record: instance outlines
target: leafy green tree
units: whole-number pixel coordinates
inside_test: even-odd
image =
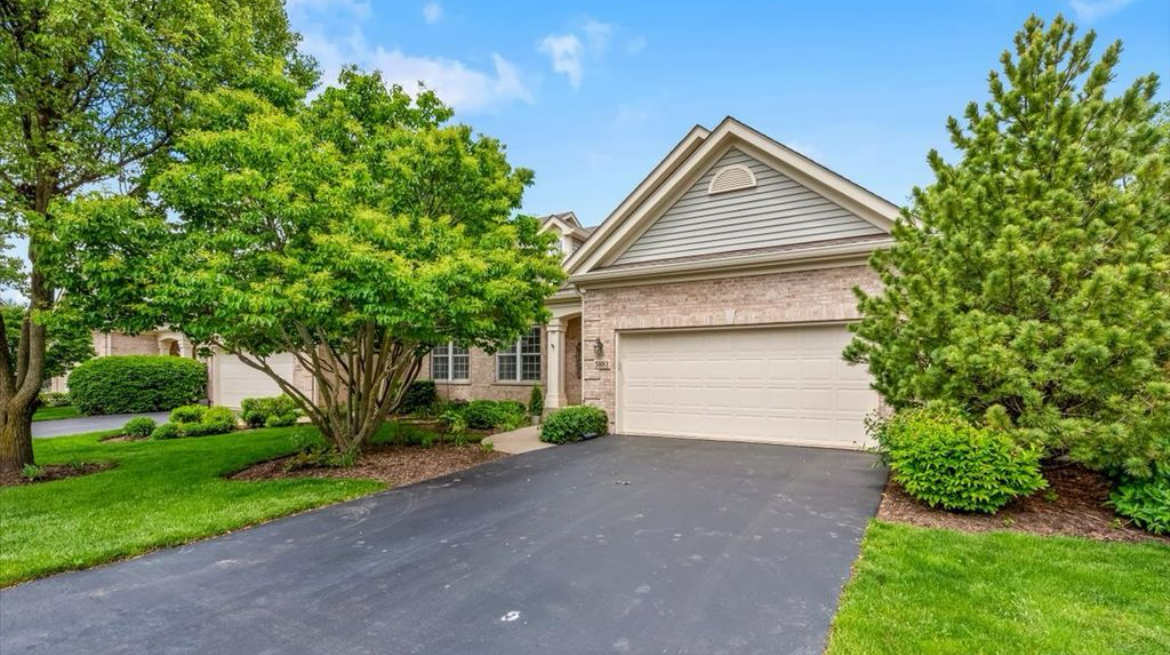
[[[1092,467],[1144,476],[1170,464],[1170,138],[1165,112],[1155,101],[1156,75],[1141,77],[1112,97],[1108,94],[1122,45],[1113,43],[1093,60],[1094,33],[1076,39],[1075,27],[1058,16],[1050,25],[1032,16],[1015,38],[1014,49],[1001,56],[1002,71],[989,74],[990,101],[968,105],[963,123],[952,117],[947,126],[960,161],[950,165],[935,151],[928,156],[936,182],[914,192],[912,205],[895,227],[895,245],[871,258],[885,288],[873,296],[858,291],[863,318],[844,356],[850,361],[867,363],[877,388],[896,409],[937,399],[955,402],[973,416],[1014,431],[1020,438],[1064,451]]]
[[[70,321],[60,315],[47,332],[44,378],[48,379],[64,375],[75,365],[96,356],[93,344],[93,335],[86,325],[75,316]],[[20,326],[28,309],[19,303],[3,302],[0,306],[0,316],[5,324],[8,342],[9,358],[15,360],[20,349],[19,338],[21,333]]]
[[[329,88],[308,104],[279,108],[252,92],[222,91],[200,97],[199,126],[177,142],[181,160],[159,175],[152,186],[163,204],[158,210],[117,199],[87,198],[68,219],[77,234],[91,235],[106,223],[128,226],[122,242],[132,242],[134,235],[157,234],[164,270],[145,295],[164,321],[204,349],[222,350],[270,376],[345,456],[355,455],[397,405],[419,372],[423,357],[434,344],[452,341],[491,349],[514,338],[545,317],[544,301],[564,279],[559,259],[535,218],[514,215],[533,173],[509,166],[501,143],[450,121],[453,113],[428,91],[413,97],[395,86],[388,89],[380,76],[348,69],[337,88]],[[311,394],[271,365],[271,355],[290,352],[315,382]],[[138,281],[103,285],[106,293],[138,295]],[[96,278],[95,269],[75,276],[80,283]]]
[[[46,260],[45,246],[56,238],[60,208],[79,192],[99,186],[133,196],[142,195],[154,173],[171,157],[170,146],[187,123],[190,93],[227,86],[263,89],[269,96],[296,103],[316,76],[312,62],[296,54],[297,36],[289,31],[281,0],[68,0],[0,0],[0,255],[0,276],[6,287],[20,291],[29,302],[20,324],[17,352],[0,349],[0,469],[17,470],[33,461],[30,422],[36,396],[46,375],[46,329],[56,319],[55,308],[61,300],[58,281]],[[27,242],[27,267],[9,252],[16,242]],[[0,343],[9,343],[8,327],[0,320]]]

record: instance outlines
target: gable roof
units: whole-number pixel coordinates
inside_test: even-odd
[[[555,225],[563,234],[571,234],[579,239],[584,240],[589,236],[589,231],[582,227],[574,212],[571,211],[567,212],[550,214],[539,219],[545,228],[551,225]]]
[[[900,213],[896,205],[731,117],[727,117],[712,131],[696,126],[610,215],[596,228],[591,237],[565,262],[572,281],[611,264],[721,158],[734,148],[749,155],[875,227],[876,234],[887,234]]]

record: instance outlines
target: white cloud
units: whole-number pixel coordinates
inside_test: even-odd
[[[608,48],[609,42],[614,30],[614,26],[610,24],[602,22],[592,18],[586,18],[582,25],[582,29],[591,54],[594,58],[599,58],[603,56]]]
[[[579,87],[583,73],[582,59],[584,52],[584,47],[580,39],[574,34],[548,35],[539,43],[539,51],[551,57],[553,71],[567,75],[571,85],[575,88]]]
[[[423,6],[422,12],[425,22],[429,24],[434,24],[440,21],[443,16],[443,8],[438,2],[429,2]]]
[[[302,45],[303,50],[314,56],[321,65],[323,85],[335,83],[342,67],[347,64],[355,64],[365,70],[380,70],[387,84],[398,84],[413,93],[420,82],[436,93],[441,100],[463,112],[474,112],[514,102],[532,103],[533,95],[515,65],[497,53],[491,53],[492,65],[490,69],[479,68],[455,59],[409,54],[397,48],[388,49],[380,45],[372,47],[368,46],[362,33],[356,29],[346,38],[332,39],[313,32],[305,33]]]
[[[1086,23],[1090,23],[1117,12],[1130,4],[1135,0],[1071,0],[1070,5],[1077,19]]]

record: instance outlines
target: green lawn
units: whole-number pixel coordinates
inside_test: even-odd
[[[33,422],[70,418],[80,417],[81,414],[78,408],[73,406],[65,406],[61,407],[42,407],[36,410],[32,418]]]
[[[303,439],[316,432],[311,426],[246,431],[227,435],[166,441],[98,442],[105,433],[34,441],[38,464],[115,461],[114,469],[76,478],[0,489],[0,587],[62,570],[77,569],[216,534],[305,509],[366,494],[384,487],[381,483],[365,480],[303,478],[265,481],[227,481],[220,476],[260,461],[295,452],[298,432]]]
[[[969,534],[873,522],[869,528],[852,580],[846,588],[830,639],[827,655],[936,654],[1159,654],[1170,653],[1170,547],[1156,544],[1105,543],[1073,538],[1041,537],[1015,533]]]

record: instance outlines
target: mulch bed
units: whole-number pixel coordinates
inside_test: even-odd
[[[355,465],[346,468],[326,467],[301,468],[291,471],[284,470],[289,457],[259,463],[230,476],[231,480],[258,480],[301,477],[360,478],[382,481],[393,487],[405,485],[460,471],[507,455],[486,450],[476,445],[458,446],[451,444],[438,444],[430,447],[385,445],[367,447]]]
[[[1043,473],[1049,483],[1049,488],[1029,497],[1016,499],[994,514],[954,513],[930,507],[912,498],[891,478],[886,486],[877,515],[879,519],[925,527],[977,532],[1008,530],[1046,536],[1063,535],[1110,541],[1134,542],[1154,540],[1170,543],[1170,537],[1157,537],[1127,523],[1104,504],[1108,500],[1110,485],[1103,476],[1076,465],[1057,463],[1045,467]]]
[[[27,478],[20,472],[8,472],[0,473],[0,486],[14,486],[40,483],[92,474],[113,468],[114,463],[110,462],[92,463],[53,465],[45,465],[40,467],[40,475],[34,479]]]

